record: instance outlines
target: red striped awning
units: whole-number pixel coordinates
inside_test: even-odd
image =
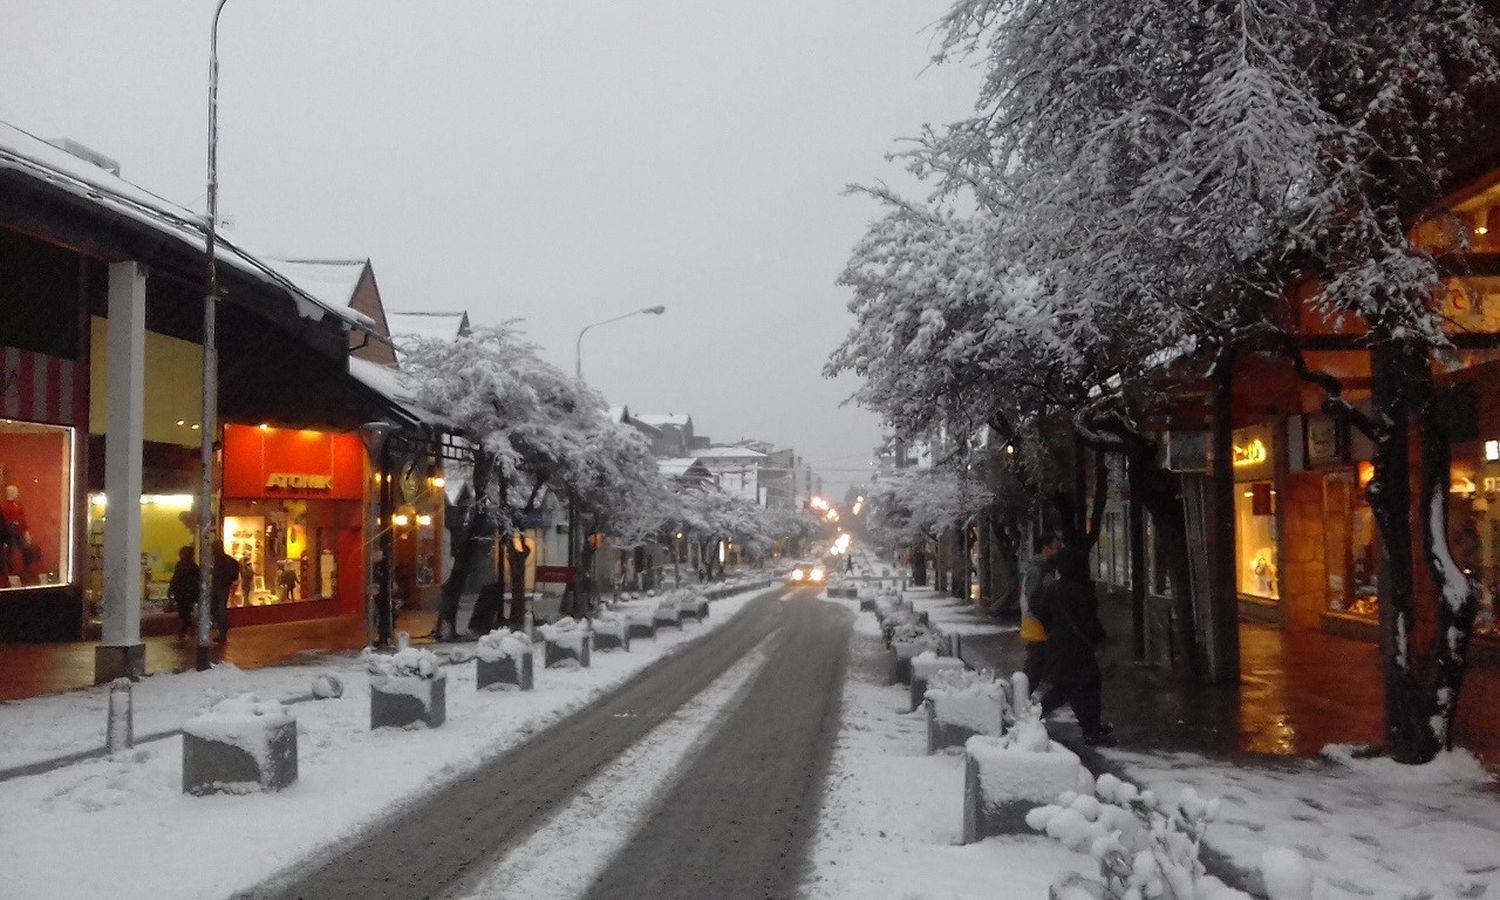
[[[78,365],[70,360],[9,347],[0,347],[0,417],[50,424],[76,425],[75,381]]]

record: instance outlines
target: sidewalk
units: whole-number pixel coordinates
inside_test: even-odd
[[[213,662],[229,662],[243,670],[298,662],[320,652],[344,652],[361,650],[367,643],[364,618],[358,615],[232,629],[227,644],[212,644]],[[0,702],[16,700],[89,687],[94,684],[95,641],[59,643],[0,644]],[[146,648],[146,670],[148,674],[182,672],[194,667],[196,649],[192,635],[181,641],[172,636],[142,638]],[[396,629],[416,635],[431,632],[434,616],[431,612],[415,611],[400,615]]]
[[[1322,633],[1291,632],[1259,623],[1241,622],[1242,681],[1239,685],[1207,686],[1188,683],[1169,672],[1139,665],[1131,658],[1129,608],[1117,598],[1101,602],[1101,617],[1112,638],[1103,653],[1105,715],[1116,727],[1121,746],[1132,750],[1192,752],[1221,759],[1249,755],[1315,758],[1330,744],[1380,744],[1383,738],[1383,695],[1377,645]],[[1023,650],[1013,629],[994,629],[997,622],[972,605],[922,589],[906,592],[938,622],[966,623],[962,655],[971,666],[1007,673],[1020,670]],[[1500,672],[1488,665],[1470,669],[1457,734],[1458,743],[1491,765],[1500,763]]]

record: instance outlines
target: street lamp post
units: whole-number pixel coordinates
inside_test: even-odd
[[[205,244],[207,284],[203,308],[203,332],[202,395],[200,433],[200,480],[198,501],[199,551],[200,576],[198,602],[197,642],[195,664],[200,672],[210,667],[209,618],[211,613],[217,525],[213,510],[214,445],[217,426],[217,368],[216,323],[218,285],[215,255],[218,182],[217,175],[217,112],[218,74],[217,39],[221,14],[227,0],[218,0],[212,19],[209,68],[207,172],[207,211]]]
[[[582,376],[581,363],[581,346],[584,335],[590,329],[641,314],[662,315],[665,310],[664,304],[646,307],[588,325],[581,329],[578,335],[575,347],[575,376],[581,380]]]

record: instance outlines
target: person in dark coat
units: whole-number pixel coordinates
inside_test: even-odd
[[[1042,713],[1044,717],[1063,705],[1071,705],[1083,731],[1085,743],[1091,746],[1113,744],[1112,727],[1102,721],[1102,675],[1095,649],[1107,638],[1098,617],[1097,598],[1089,576],[1087,554],[1068,547],[1057,555],[1057,578],[1041,594],[1041,602],[1032,604],[1032,613],[1045,628],[1048,637],[1045,666],[1050,685],[1042,699]]]
[[[229,598],[236,584],[242,578],[241,563],[219,547],[215,552],[212,576],[212,608],[213,619],[219,630],[217,640],[221,643],[227,642],[229,626],[227,611]]]
[[[200,570],[195,560],[193,546],[182,546],[168,588],[168,597],[175,606],[180,621],[179,640],[186,636],[191,628],[193,613],[198,597]]]

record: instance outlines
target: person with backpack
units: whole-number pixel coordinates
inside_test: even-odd
[[[194,611],[197,601],[199,586],[200,570],[195,560],[193,546],[182,546],[179,551],[179,558],[175,565],[168,588],[168,597],[174,605],[180,621],[178,640],[184,638],[190,631]]]
[[[1039,603],[1033,603],[1032,613],[1047,631],[1045,674],[1049,685],[1042,698],[1043,718],[1063,705],[1071,705],[1082,729],[1085,745],[1114,745],[1113,728],[1102,720],[1102,675],[1096,649],[1108,637],[1098,617],[1097,598],[1090,578],[1087,553],[1066,547],[1057,556],[1057,579],[1042,592]]]
[[[1020,600],[1021,616],[1020,635],[1025,651],[1023,669],[1033,690],[1040,687],[1045,671],[1045,657],[1048,636],[1047,630],[1035,615],[1034,608],[1055,580],[1055,561],[1063,545],[1061,537],[1055,533],[1045,533],[1039,538],[1037,552],[1024,568]]]

